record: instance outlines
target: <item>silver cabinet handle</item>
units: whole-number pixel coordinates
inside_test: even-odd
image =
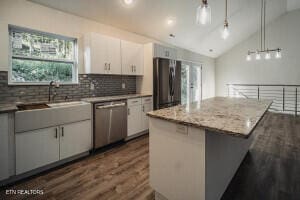
[[[62,137],[64,137],[64,127],[61,128],[62,132]]]
[[[134,72],[136,72],[136,66],[134,64]]]
[[[128,107],[128,115],[130,115],[130,109]]]
[[[134,72],[134,66],[133,65],[131,66],[132,70],[130,71]]]
[[[109,63],[108,66],[109,66],[108,70],[110,71],[110,67],[111,63]]]
[[[107,63],[105,63],[104,70],[107,70]]]
[[[55,128],[55,137],[57,140],[58,136],[58,128]]]
[[[142,111],[145,112],[145,109],[143,104],[142,109]]]
[[[109,105],[97,106],[96,109],[105,109],[117,107],[124,106],[127,104],[125,103],[121,103],[119,104]]]

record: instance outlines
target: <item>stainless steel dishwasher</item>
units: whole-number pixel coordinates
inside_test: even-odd
[[[127,106],[126,101],[113,101],[115,102],[110,102],[98,103],[94,105],[94,149],[119,141],[127,137]]]

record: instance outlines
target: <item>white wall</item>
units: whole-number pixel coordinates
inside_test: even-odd
[[[248,50],[256,50],[259,46],[259,32],[258,32],[245,41],[236,46],[221,56],[216,59],[216,96],[223,96],[227,95],[227,90],[226,83],[233,83],[258,84],[300,84],[300,56],[299,52],[300,36],[300,10],[294,10],[278,18],[274,21],[267,25],[266,35],[267,43],[266,47],[273,48],[282,48],[282,59],[278,60],[276,59],[255,61],[253,58],[252,61],[246,61],[246,55]]]
[[[26,1],[27,0],[0,0],[0,50],[1,48],[0,57],[0,71],[7,71],[9,64],[9,47],[8,24],[19,26],[62,35],[78,38],[79,52],[79,73],[84,73],[83,66],[83,59],[82,36],[88,32],[95,32],[108,35],[126,40],[144,44],[152,42],[159,42],[152,39],[107,25],[56,10]],[[205,96],[214,96],[214,60],[210,58],[181,49],[180,49],[182,56],[185,60],[192,59],[206,63],[204,66],[205,70],[204,82],[204,86],[209,89],[204,90]],[[152,81],[150,85],[150,77],[145,77],[147,84],[139,85],[137,89],[141,92],[152,93]],[[152,60],[147,59],[145,72],[147,73],[151,70],[147,67],[152,67]],[[138,84],[142,84],[140,81]]]

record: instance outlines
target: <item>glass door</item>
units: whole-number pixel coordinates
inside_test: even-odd
[[[181,103],[184,104],[200,101],[202,100],[202,92],[201,79],[202,67],[203,66],[192,63],[186,62],[182,62],[181,75]]]

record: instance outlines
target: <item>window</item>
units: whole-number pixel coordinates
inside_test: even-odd
[[[77,53],[76,49],[77,43],[77,39],[41,32],[17,27],[9,25],[10,44],[11,66],[9,76],[10,84],[47,84],[53,80],[62,83],[77,83],[78,79],[77,68]]]

